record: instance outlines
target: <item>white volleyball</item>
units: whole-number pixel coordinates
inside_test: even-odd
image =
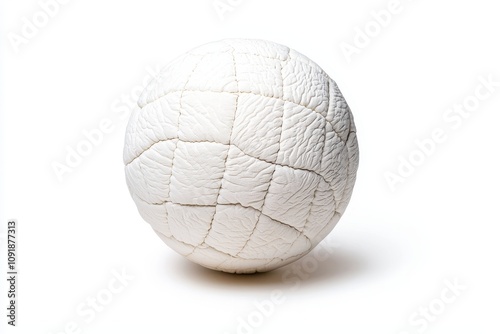
[[[337,85],[319,66],[303,55],[282,45],[260,40],[231,39],[212,43],[193,49],[167,65],[143,92],[130,118],[126,132],[124,155],[126,182],[140,214],[167,245],[193,262],[212,269],[236,273],[247,273],[269,271],[298,259],[313,249],[334,227],[347,207],[354,186],[358,164],[358,150],[355,126],[351,112]]]

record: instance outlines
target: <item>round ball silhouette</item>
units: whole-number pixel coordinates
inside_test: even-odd
[[[138,101],[138,106],[132,113],[126,131],[124,155],[126,183],[141,216],[167,245],[191,261],[211,269],[234,273],[248,273],[268,271],[295,261],[309,252],[332,230],[344,212],[352,194],[358,165],[358,150],[355,126],[351,112],[336,83],[315,63],[297,51],[272,42],[257,40],[232,39],[210,43],[191,50],[168,64],[147,86]]]

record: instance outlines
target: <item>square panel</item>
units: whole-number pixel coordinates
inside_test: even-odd
[[[251,157],[245,154],[235,146],[231,146],[229,150],[225,173],[222,182],[222,186],[219,198],[219,203],[223,204],[238,203],[246,207],[251,207],[257,210],[261,210],[265,198],[274,169],[274,165],[270,163]]]
[[[177,240],[194,246],[198,246],[202,243],[208,232],[213,216],[214,218],[215,207],[207,206],[186,206],[170,203],[166,203],[167,215],[168,223],[171,234]]]
[[[306,108],[292,103],[286,102],[284,106],[283,128],[281,138],[281,142],[277,162],[282,164],[314,171],[319,173],[321,169],[321,163],[322,155],[325,139],[325,126],[326,120],[318,114]]]
[[[297,59],[291,59],[284,64],[283,73],[284,99],[307,107],[314,110],[324,116],[326,116],[329,103],[329,78],[323,72],[319,70],[317,66],[313,66]]]
[[[182,141],[178,141],[177,148],[174,154],[172,173],[170,184],[170,197],[172,202],[181,204],[202,205],[216,205],[219,190],[224,172],[226,155],[228,150],[228,146],[223,144],[202,142],[200,143],[187,143]]]
[[[262,259],[270,259],[283,256],[290,248],[295,240],[299,237],[300,233],[294,229],[278,222],[264,215],[261,215],[253,233],[250,239],[243,250],[238,255],[243,258]]]
[[[229,93],[197,92],[184,92],[181,103],[181,112],[179,120],[179,138],[184,141],[196,142],[199,141],[210,141],[228,145],[235,115],[236,107],[237,95]]]
[[[309,214],[315,191],[320,181],[321,177],[311,172],[291,168],[277,165],[264,204],[262,212],[273,219],[301,230],[305,224]]]
[[[281,131],[284,101],[276,99],[249,94],[240,94],[238,101],[238,105],[231,141],[234,144],[247,154],[257,158],[272,162],[276,161]]]
[[[137,158],[128,164],[125,168],[125,172],[128,186],[133,189],[137,196],[144,201],[151,203],[162,203],[169,200],[169,181],[171,173],[173,154],[176,144],[176,140],[169,140],[156,143]]]
[[[244,54],[235,54],[236,70],[238,81],[239,92],[247,92],[270,97],[281,98],[283,97],[283,83],[281,71],[281,61],[279,60],[259,56]]]
[[[218,205],[211,230],[205,242],[209,245],[222,252],[235,256],[245,245],[249,239],[257,222],[260,212],[255,210],[236,205]]]

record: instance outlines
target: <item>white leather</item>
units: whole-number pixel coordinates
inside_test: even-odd
[[[166,244],[192,261],[209,268],[228,272],[245,273],[271,270],[289,263],[305,255],[332,230],[345,210],[352,193],[358,165],[358,147],[352,114],[337,85],[318,65],[294,50],[268,41],[233,39],[211,43],[194,49],[173,61],[161,71],[161,75],[150,83],[141,96],[127,126],[124,153],[126,181],[139,212]]]

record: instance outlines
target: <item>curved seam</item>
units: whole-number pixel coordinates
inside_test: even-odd
[[[187,79],[179,98],[179,114],[177,120],[177,140],[172,155],[172,163],[171,172],[168,181],[168,188],[169,186],[167,197],[171,199],[171,182],[174,170],[174,165],[175,153],[177,149],[180,136],[179,137],[180,129],[180,120],[182,112],[182,99],[186,88],[189,83],[190,80],[196,69],[205,57],[201,57],[196,65],[194,66],[192,71]]]
[[[247,240],[241,249],[236,255],[237,256],[245,249],[252,237],[255,232],[261,216],[262,216],[265,205],[266,199],[277,168],[277,164],[273,164],[274,168],[270,178],[268,186],[263,199],[263,205],[254,227]],[[278,160],[282,137],[283,133],[285,110],[285,106],[283,105],[282,117],[281,118],[282,120],[280,132],[280,136],[278,142],[278,148],[276,154],[276,158],[275,163]],[[283,70],[284,66],[283,61],[280,60],[280,70],[282,90],[282,94],[284,97],[284,85]],[[285,63],[290,59],[290,51],[288,51],[288,55],[287,59]]]
[[[345,194],[346,196],[347,190],[351,187],[349,180],[351,175],[353,174],[351,168],[351,160],[350,155],[351,151],[347,145],[346,143],[347,153],[347,157],[348,161],[346,177],[346,186],[345,186],[343,191],[342,192],[342,198],[340,202],[342,203],[345,199]],[[354,133],[356,132],[349,132],[349,134]],[[348,138],[350,137],[349,135]]]
[[[304,171],[312,173],[322,178],[327,184],[331,186],[331,182],[328,182],[324,176],[318,172],[310,169],[298,167],[282,163],[272,162],[268,160],[257,157],[247,153],[240,148],[240,147],[233,143],[229,144],[225,144],[217,142],[209,141],[187,141],[176,138],[169,138],[163,139],[158,141],[154,143],[147,149],[140,154],[125,165],[126,167],[148,150],[155,145],[162,142],[176,140],[186,143],[210,143],[222,145],[226,145],[235,147],[239,150],[245,155],[247,156],[263,162],[284,167],[291,168],[291,169]]]
[[[259,210],[253,207],[245,206],[240,203],[219,203],[217,205],[224,206],[237,206],[255,211],[256,211],[261,215],[270,219],[273,221],[286,226],[297,231],[300,234],[310,241],[310,238],[302,232],[295,227],[284,222],[278,220],[268,215],[263,213]],[[216,205],[204,205],[190,204],[185,204],[168,201],[164,201],[159,203],[150,203],[136,195],[139,200],[150,205],[161,206],[167,203],[170,203],[175,205],[191,207],[211,207],[215,208]],[[339,212],[334,210],[334,214],[342,214]]]
[[[236,95],[234,113],[231,127],[229,135],[228,146],[224,163],[224,170],[221,177],[220,182],[219,188],[217,193],[215,210],[208,229],[206,234],[202,242],[203,245],[208,237],[213,226],[213,224],[216,214],[217,210],[217,206],[222,188],[222,184],[226,171],[230,148],[231,148],[231,140],[235,122],[237,112],[238,104],[239,94]],[[232,53],[235,79],[238,91],[239,91],[239,84],[237,76],[237,70],[236,61],[234,55],[234,47]]]
[[[216,93],[221,94],[219,93],[234,94],[248,94],[261,97],[279,100],[281,101],[290,103],[304,108],[313,112],[321,117],[332,126],[333,131],[336,132],[340,139],[345,142],[342,137],[335,128],[333,123],[328,118],[319,112],[312,108],[293,101],[287,100],[278,97],[259,94],[252,92],[243,91],[231,92],[219,92],[208,90],[182,90],[182,92],[186,92],[209,93]],[[154,100],[147,103],[140,108],[140,110],[153,103],[154,103],[170,94],[177,93],[181,91],[177,90],[176,91],[172,91],[165,93]]]
[[[351,169],[350,171],[351,166],[351,162],[350,153],[351,153],[349,147],[346,142],[347,158],[346,184],[341,194],[342,197],[338,205],[344,201],[347,189],[350,187],[349,183],[349,175],[351,175]],[[338,209],[337,207],[336,210]]]

